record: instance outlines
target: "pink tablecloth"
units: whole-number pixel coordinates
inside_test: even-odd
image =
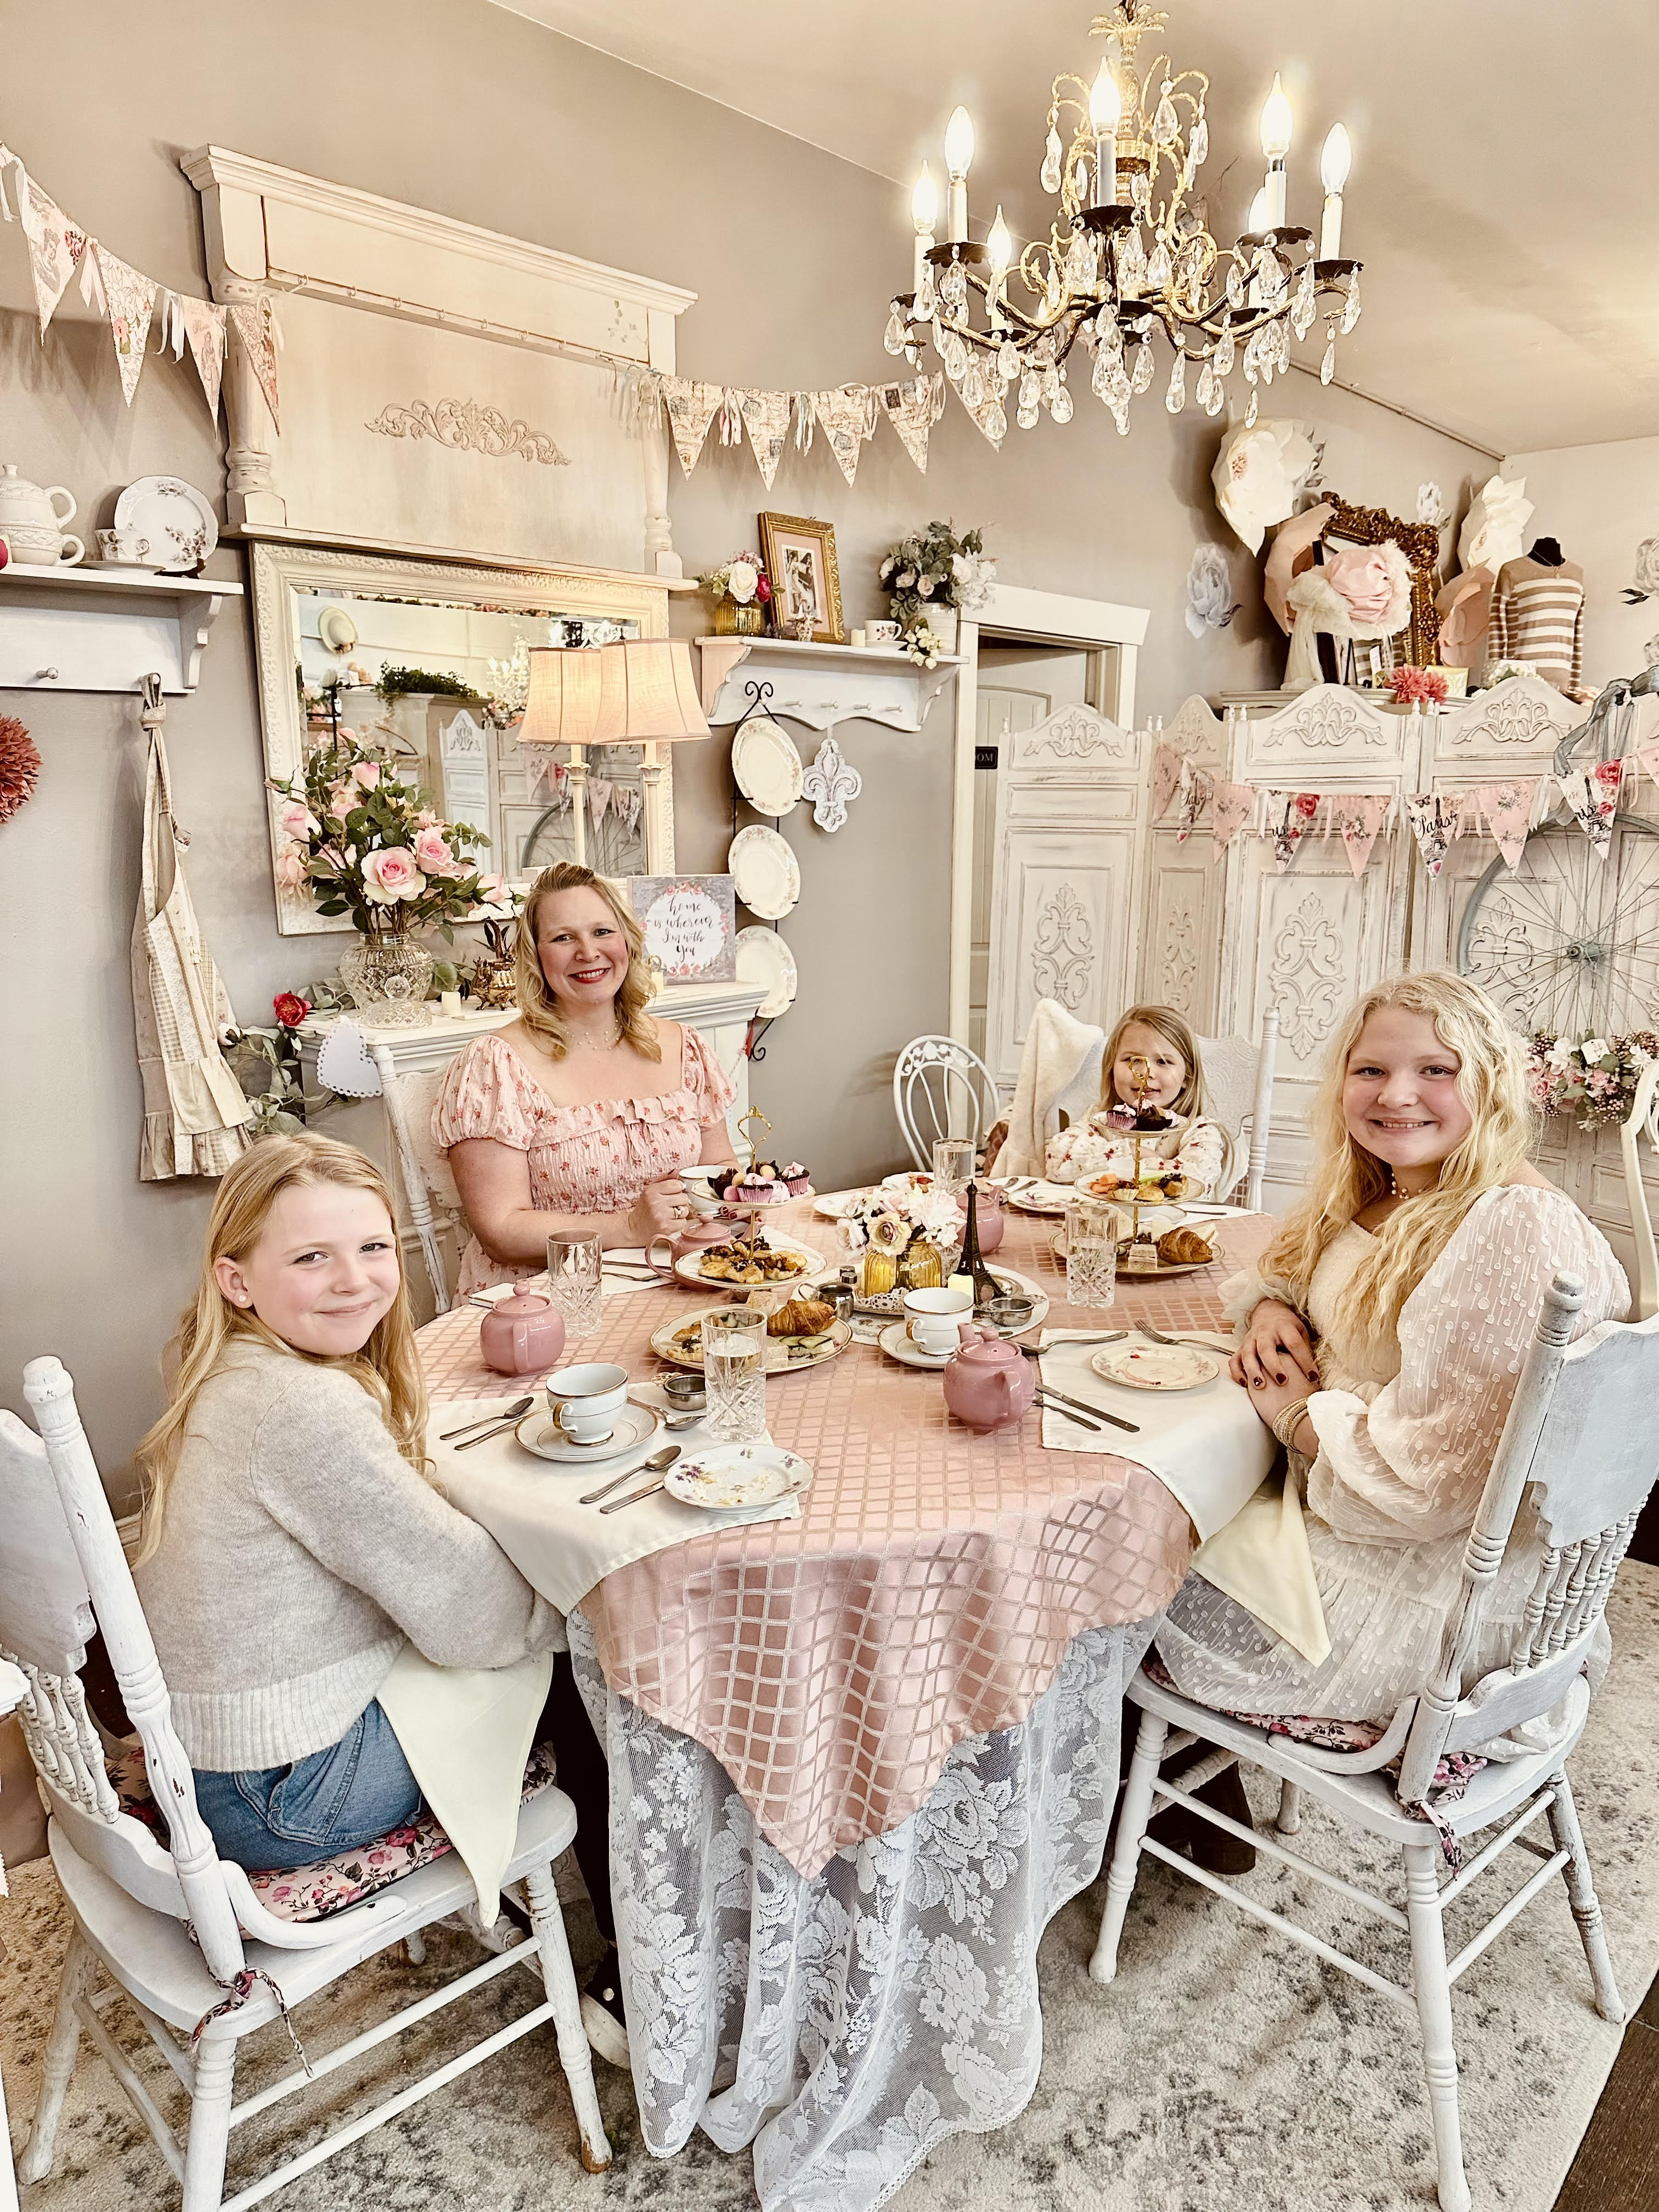
[[[709,1749],[732,1779],[768,1839],[810,1876],[840,1849],[898,1825],[925,1802],[955,1743],[1019,1722],[1051,1681],[1068,1645],[1081,1631],[1144,1619],[1165,1606],[1186,1573],[1194,1534],[1186,1515],[1151,1472],[1119,1455],[1044,1450],[1035,1410],[1018,1427],[980,1436],[947,1414],[938,1374],[902,1368],[874,1346],[854,1346],[832,1363],[769,1384],[768,1425],[776,1441],[811,1460],[816,1472],[801,1519],[713,1534],[611,1573],[584,1601],[610,1687]],[[619,1360],[638,1378],[658,1370],[648,1335],[667,1315],[694,1310],[708,1297],[676,1285],[608,1301],[600,1333],[581,1346],[582,1357]],[[1163,1284],[1123,1280],[1109,1327],[1142,1318],[1167,1331],[1217,1325],[1224,1266]],[[479,1397],[501,1387],[477,1358],[477,1310],[464,1306],[420,1331],[420,1350],[434,1401]],[[1056,1224],[1011,1214],[999,1262],[1040,1279],[1053,1297],[1052,1326],[1095,1324],[1063,1304],[1063,1272],[1049,1251]],[[1255,1257],[1271,1225],[1259,1215],[1224,1223],[1221,1241],[1235,1265]],[[830,1254],[836,1235],[804,1201],[779,1216],[781,1226]]]

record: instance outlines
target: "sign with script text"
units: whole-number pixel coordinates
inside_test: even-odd
[[[665,982],[732,981],[736,977],[734,892],[732,877],[726,875],[638,876],[628,878],[626,886],[632,909],[641,927],[647,957],[659,963]]]

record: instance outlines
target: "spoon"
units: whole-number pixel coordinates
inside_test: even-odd
[[[631,1468],[594,1492],[582,1496],[578,1501],[585,1504],[595,1504],[626,1482],[631,1481],[642,1474],[660,1477],[681,1455],[681,1447],[674,1444],[662,1449],[640,1465]],[[661,1487],[660,1481],[653,1482],[652,1488]]]
[[[453,1431],[441,1433],[438,1441],[448,1441],[468,1433],[470,1430],[487,1427],[496,1422],[515,1422],[529,1412],[534,1401],[533,1396],[525,1396],[501,1411],[478,1418]]]

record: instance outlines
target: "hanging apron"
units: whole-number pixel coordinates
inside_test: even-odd
[[[142,884],[131,945],[134,1018],[144,1109],[139,1170],[142,1180],[222,1175],[249,1143],[253,1112],[220,1048],[220,1038],[236,1025],[234,1012],[211,957],[203,942],[182,872],[181,857],[189,840],[173,819],[162,729],[165,716],[159,678],[145,678],[141,720],[148,737],[148,762],[142,836]]]

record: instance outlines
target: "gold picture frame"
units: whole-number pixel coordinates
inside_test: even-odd
[[[834,526],[823,520],[763,513],[758,516],[761,556],[772,587],[773,624],[779,636],[794,636],[796,613],[804,608],[806,587],[811,589],[815,618],[811,641],[837,645],[846,642]]]
[[[1407,627],[1395,638],[1395,653],[1414,666],[1433,666],[1438,662],[1440,617],[1434,601],[1438,586],[1439,532],[1433,525],[1406,521],[1379,507],[1361,507],[1333,497],[1333,513],[1322,534],[1325,541],[1337,540],[1371,546],[1392,539],[1399,545],[1411,569],[1411,612]]]

